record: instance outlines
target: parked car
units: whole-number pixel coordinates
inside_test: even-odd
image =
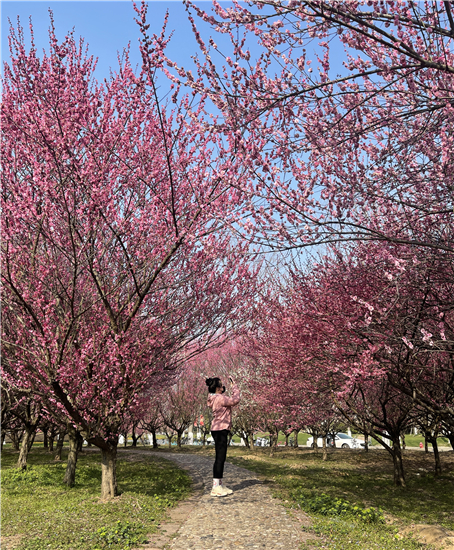
[[[327,437],[327,447],[360,449],[366,447],[364,443],[344,433],[338,433],[336,434],[329,434]],[[307,447],[314,447],[313,438],[312,436],[307,439]],[[323,444],[323,440],[320,436],[317,440],[317,446],[322,448]]]
[[[254,443],[255,446],[268,446],[270,445],[269,440],[267,437],[257,437]]]

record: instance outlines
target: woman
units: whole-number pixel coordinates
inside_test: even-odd
[[[207,404],[213,411],[213,418],[211,426],[211,431],[215,444],[215,461],[213,469],[213,487],[211,492],[211,496],[225,496],[234,492],[222,484],[224,465],[227,452],[227,442],[231,427],[231,410],[233,406],[239,403],[240,397],[238,388],[234,383],[231,377],[229,377],[233,389],[232,398],[222,395],[225,391],[225,386],[223,386],[219,377],[205,379],[210,393]]]

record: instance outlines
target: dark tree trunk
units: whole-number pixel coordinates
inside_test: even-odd
[[[24,430],[13,430],[9,432],[9,436],[13,444],[14,450],[16,451],[20,451],[20,444],[22,439],[24,435]]]
[[[180,448],[181,448],[181,444],[182,432],[178,431],[177,432],[177,447]]]
[[[36,434],[36,427],[31,429],[33,430],[33,432],[28,444],[28,452],[30,452],[32,448]]]
[[[44,449],[45,449],[49,450],[49,446],[48,435],[47,430],[43,430],[43,445]]]
[[[116,462],[117,458],[117,442],[109,442],[109,449],[101,449],[102,453],[102,470],[101,493],[101,500],[109,500],[117,496]]]
[[[401,440],[402,438],[402,449],[404,452],[406,448],[405,433],[402,433]]]
[[[425,438],[425,452],[426,454],[429,453],[428,443],[428,439],[426,435]]]
[[[442,472],[441,460],[438,445],[437,438],[435,437],[429,440],[429,441],[432,445],[434,454],[435,466],[435,474],[436,476],[441,474]]]
[[[83,439],[79,431],[74,428],[75,427],[70,426],[68,430],[69,444],[69,450],[66,469],[64,479],[64,483],[70,487],[73,487],[75,483],[76,467],[78,458],[79,448],[79,443]]]
[[[152,436],[152,445],[154,449],[157,449],[158,447],[157,439],[156,434],[156,430],[150,430],[150,432]]]
[[[48,448],[49,452],[53,452],[54,450],[54,443],[55,437],[54,439],[54,434],[50,434],[48,437]]]
[[[135,429],[136,429],[136,425],[133,424],[132,429],[132,447],[137,447],[137,442],[139,438],[136,434]]]
[[[400,446],[399,435],[397,438],[393,440],[393,444],[391,450],[393,460],[394,476],[394,484],[397,486],[405,487],[406,485],[404,471],[401,448]]]
[[[3,430],[1,433],[1,444],[0,449],[3,450],[3,447],[6,435],[5,431]]]
[[[364,437],[365,448],[365,452],[368,452],[369,448],[369,435],[366,433]]]
[[[56,461],[60,461],[61,459],[64,440],[66,434],[66,430],[61,430],[58,435],[58,439],[56,447],[56,453],[54,459]]]
[[[288,447],[288,442],[290,434],[285,434],[285,447]]]

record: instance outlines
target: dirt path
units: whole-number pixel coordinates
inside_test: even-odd
[[[304,532],[301,527],[310,523],[309,517],[302,513],[296,514],[287,510],[278,500],[272,497],[268,486],[254,474],[248,470],[226,463],[224,475],[224,483],[235,492],[227,497],[210,497],[213,459],[191,454],[156,453],[145,452],[175,462],[178,466],[188,471],[194,481],[194,493],[192,497],[172,510],[170,522],[162,525],[159,534],[150,536],[150,542],[144,547],[148,550],[156,550],[166,548],[170,550],[206,550],[217,549],[221,550],[246,549],[273,550],[298,550],[302,542],[306,542],[315,537]],[[145,454],[139,450],[128,452]]]

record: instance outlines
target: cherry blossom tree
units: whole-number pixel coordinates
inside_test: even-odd
[[[141,391],[159,388],[182,362],[239,327],[248,319],[247,301],[253,298],[256,269],[251,267],[248,246],[235,240],[227,228],[242,212],[239,180],[246,175],[237,154],[205,124],[203,101],[193,107],[191,99],[176,92],[168,105],[158,100],[155,73],[157,61],[144,55],[144,65],[138,77],[132,70],[126,50],[117,72],[102,84],[93,80],[95,61],[70,33],[59,43],[51,21],[49,52],[39,57],[32,38],[31,50],[27,51],[22,26],[10,30],[11,59],[4,69],[2,108],[2,234],[3,376],[11,385],[34,396],[66,418],[71,428],[102,450],[102,499],[116,495],[116,449],[123,420],[138,407]]]
[[[229,9],[214,0],[212,12],[187,1],[189,14],[200,49],[200,56],[195,59],[196,76],[163,55],[169,75],[177,85],[184,84],[211,101],[214,109],[223,114],[217,129],[236,128],[237,146],[241,148],[252,176],[247,189],[253,205],[255,225],[262,231],[251,236],[251,240],[282,250],[335,241],[378,240],[428,247],[453,253],[453,95],[454,87],[453,18],[451,2],[431,2],[355,1],[351,2],[254,0],[245,4],[235,1]],[[230,38],[231,50],[217,45],[216,35]],[[208,25],[213,34],[209,40],[203,40],[201,31]],[[342,66],[337,55],[338,50],[345,52]]]

